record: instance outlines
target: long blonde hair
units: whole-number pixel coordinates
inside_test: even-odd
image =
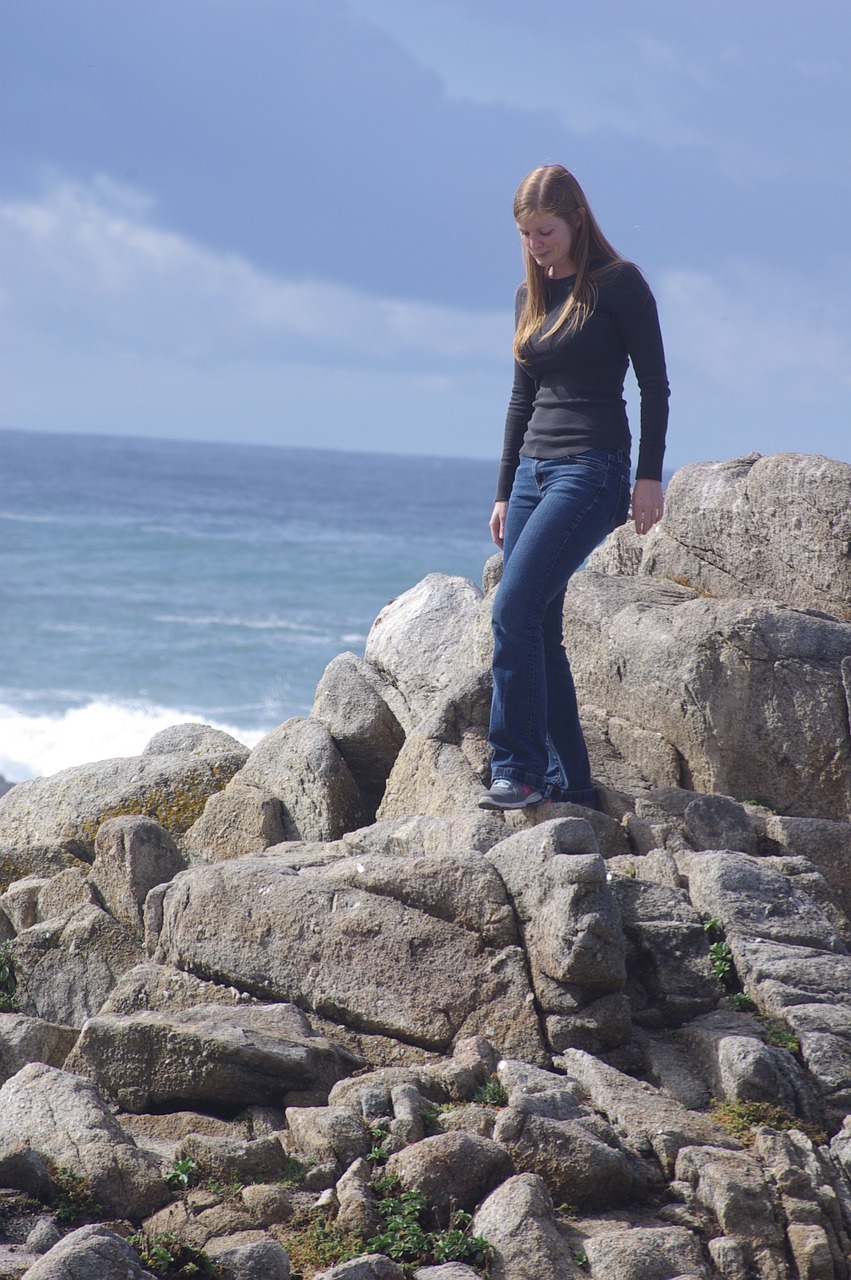
[[[568,333],[578,332],[593,312],[598,296],[598,282],[624,261],[604,236],[588,205],[577,179],[563,165],[541,165],[523,179],[515,196],[513,210],[516,221],[533,214],[558,217],[569,225],[574,233],[571,255],[577,267],[576,280],[567,301],[553,324],[541,337],[549,337],[566,325]],[[530,339],[540,332],[548,309],[545,270],[537,264],[526,246],[524,252],[526,279],[526,296],[517,324],[514,342],[514,354],[523,363],[523,349]]]

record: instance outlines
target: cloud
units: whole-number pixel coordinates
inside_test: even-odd
[[[510,302],[503,311],[477,311],[373,295],[321,279],[286,279],[258,268],[241,255],[216,252],[153,222],[153,201],[144,193],[104,177],[89,184],[61,181],[39,201],[11,200],[0,205],[0,260],[4,285],[1,314],[4,322],[67,337],[72,343],[95,342],[141,351],[165,351],[191,364],[248,358],[279,361],[310,358],[338,364],[413,370],[425,374],[454,368],[485,369],[504,364],[511,333]]]

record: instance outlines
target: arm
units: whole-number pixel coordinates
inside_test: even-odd
[[[640,443],[633,496],[633,511],[637,533],[645,533],[661,518],[663,510],[661,479],[668,415],[669,390],[663,344],[655,301],[649,287],[635,267],[626,267],[618,281],[616,319],[638,382],[641,398]]]
[[[508,501],[496,501],[493,512],[489,522],[489,526],[493,542],[502,550],[504,541],[505,522],[508,505]]]
[[[651,527],[662,518],[664,507],[663,492],[661,482],[644,478],[637,480],[633,490],[632,503],[632,509],[635,525],[636,533],[641,534],[648,532]]]

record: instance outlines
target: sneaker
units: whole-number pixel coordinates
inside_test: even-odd
[[[506,778],[498,778],[492,784],[489,790],[479,799],[478,804],[480,808],[493,810],[520,809],[542,802],[544,797],[541,792],[531,787]]]

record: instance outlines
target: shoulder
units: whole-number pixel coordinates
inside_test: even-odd
[[[641,271],[635,264],[627,261],[618,261],[606,265],[593,273],[598,289],[600,298],[613,307],[627,307],[641,309],[655,306],[655,299],[648,283]]]

